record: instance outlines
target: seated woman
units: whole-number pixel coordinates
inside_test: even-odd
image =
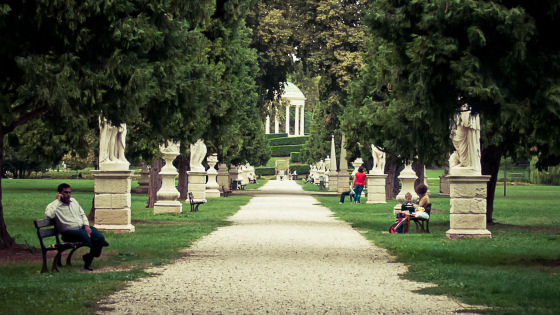
[[[418,203],[417,208],[423,208],[423,209],[427,208],[430,203],[429,195],[427,194],[428,188],[425,184],[421,184],[416,187],[416,191],[420,198]],[[430,218],[428,214],[422,211],[422,213],[418,213],[416,216],[423,219],[427,219]]]

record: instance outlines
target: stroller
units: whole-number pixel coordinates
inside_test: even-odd
[[[389,228],[389,233],[408,233],[410,222],[409,218],[405,217],[403,218],[396,218],[396,220]]]

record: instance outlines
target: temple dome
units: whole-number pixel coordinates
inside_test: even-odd
[[[285,99],[292,100],[301,100],[305,101],[307,99],[306,98],[299,88],[294,84],[290,82],[286,82],[284,84],[283,83],[284,91],[281,97]]]

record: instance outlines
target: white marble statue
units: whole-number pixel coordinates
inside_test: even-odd
[[[371,147],[372,154],[373,158],[373,166],[370,172],[372,174],[384,174],[384,170],[386,161],[386,153],[380,148],[372,144]]]
[[[107,119],[99,117],[100,138],[99,139],[99,163],[102,164],[110,162],[123,163],[128,163],[125,156],[126,136],[127,131],[126,124],[122,123],[118,126],[115,126],[108,122]]]
[[[480,130],[480,119],[478,114],[472,115],[470,110],[467,105],[463,105],[461,109],[460,113],[456,114],[453,126],[451,132],[451,137],[455,150],[449,159],[450,173],[454,173],[457,174],[459,172],[480,175],[481,173],[481,169]]]
[[[190,170],[192,171],[205,172],[205,168],[202,164],[203,161],[206,156],[207,150],[207,148],[202,139],[199,139],[195,144],[191,144],[190,147]]]

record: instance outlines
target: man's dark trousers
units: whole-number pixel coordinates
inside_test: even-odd
[[[91,231],[91,237],[89,237],[82,226],[79,230],[69,230],[62,233],[62,239],[67,242],[87,242],[90,249],[89,257],[90,261],[95,257],[100,257],[103,247],[108,245],[103,235],[94,227],[90,227]]]

